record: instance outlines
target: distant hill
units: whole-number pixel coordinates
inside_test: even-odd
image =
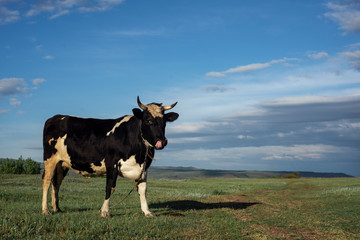
[[[212,170],[202,169],[191,167],[150,167],[149,172],[149,178],[158,179],[178,179],[201,178],[279,178],[287,175],[291,175],[295,172],[285,171],[255,171],[241,170],[237,171],[229,170]],[[298,173],[298,177],[327,178],[348,177],[354,177],[343,173],[330,173],[308,172],[301,171],[296,173]]]
[[[292,174],[295,172],[287,171],[261,171],[239,170],[235,171],[231,170],[213,170],[203,169],[192,167],[161,167],[151,166],[149,169],[149,179],[170,179],[177,180],[195,178],[279,178],[287,174]],[[300,171],[298,177],[303,178],[341,178],[354,177],[343,173],[330,173],[310,172]],[[68,173],[74,176],[80,176],[72,171]],[[41,174],[44,168],[43,163],[41,163]]]

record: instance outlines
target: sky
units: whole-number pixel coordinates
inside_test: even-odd
[[[57,114],[97,118],[116,118],[132,113],[132,109],[137,107],[136,96],[144,103],[158,102],[168,106],[177,101],[177,106],[172,110],[180,114],[179,119],[167,125],[166,133],[169,143],[165,149],[156,153],[154,166],[189,166],[210,169],[288,171],[340,172],[360,177],[360,2],[353,0],[273,0],[221,0],[177,1],[155,0],[46,0],[40,1],[18,0],[0,0],[0,157],[17,158],[21,155],[42,162],[42,131],[45,120]]]

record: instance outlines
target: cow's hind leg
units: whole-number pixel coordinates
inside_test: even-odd
[[[59,162],[56,166],[56,167],[53,178],[52,179],[52,206],[54,213],[57,212],[61,212],[61,210],[59,207],[59,197],[58,195],[60,187],[61,184],[69,169],[65,167],[62,166],[62,162]]]
[[[44,166],[43,181],[42,185],[43,189],[42,204],[42,214],[50,214],[49,210],[48,209],[47,199],[48,195],[48,191],[51,183],[54,176],[57,164],[57,158],[53,156],[53,157],[50,158],[44,161]]]
[[[154,217],[155,215],[151,212],[150,211],[148,206],[146,197],[147,187],[146,179],[144,180],[140,180],[140,183],[139,181],[137,189],[140,197],[141,207],[142,212],[144,213],[146,217]]]

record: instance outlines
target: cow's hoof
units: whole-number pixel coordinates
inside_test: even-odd
[[[43,210],[41,214],[44,215],[51,215],[51,214],[48,209],[44,209],[46,210]]]
[[[54,213],[59,213],[64,212],[59,208],[58,208],[54,210]]]
[[[111,218],[110,214],[108,213],[110,212],[101,211],[100,215],[102,216],[100,217],[107,218]]]
[[[145,217],[156,217],[156,215],[150,212],[146,214],[145,213]]]

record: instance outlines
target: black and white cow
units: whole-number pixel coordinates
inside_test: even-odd
[[[165,111],[172,109],[178,102],[166,107],[156,103],[142,105],[138,96],[137,101],[140,108],[133,108],[133,115],[129,115],[116,119],[109,119],[105,120],[59,115],[54,116],[46,121],[43,134],[44,160],[42,214],[49,214],[47,201],[49,186],[52,185],[51,195],[53,211],[56,212],[60,211],[58,194],[60,186],[67,172],[71,169],[84,176],[97,176],[106,175],[106,191],[105,200],[101,208],[101,217],[109,217],[109,204],[110,196],[114,192],[118,175],[138,182],[138,191],[140,198],[142,212],[147,216],[154,216],[149,210],[146,198],[146,189],[147,171],[153,159],[155,149],[159,150],[164,148],[167,144],[165,133],[166,122],[175,121],[179,115],[173,112],[165,113]]]

